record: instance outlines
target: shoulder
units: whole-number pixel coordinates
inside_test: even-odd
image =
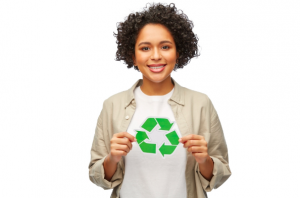
[[[213,104],[210,98],[207,94],[184,87],[183,86],[184,93],[185,105],[187,109],[191,109],[195,111],[196,111],[200,110],[204,112],[208,112],[210,116],[213,116],[217,114],[217,113]]]
[[[199,91],[194,90],[184,87],[182,87],[186,103],[187,102],[198,102],[196,103],[201,102],[203,104],[209,105],[207,104],[211,102],[211,101],[207,94],[204,93]]]
[[[103,105],[103,107],[108,108],[121,108],[125,106],[126,100],[128,96],[128,90],[124,90],[124,91],[119,92],[110,96],[104,100]]]

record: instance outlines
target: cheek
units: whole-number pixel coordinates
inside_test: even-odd
[[[136,53],[136,59],[137,63],[144,64],[149,59],[149,55],[146,53]]]
[[[164,57],[169,63],[173,63],[174,62],[175,64],[176,60],[176,54],[174,53],[167,53],[163,55],[165,56]]]

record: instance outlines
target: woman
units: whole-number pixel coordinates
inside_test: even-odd
[[[228,152],[221,124],[216,111],[211,101],[207,95],[181,86],[170,76],[171,72],[183,67],[194,57],[198,56],[197,39],[196,35],[192,32],[193,24],[184,13],[178,13],[174,4],[164,5],[159,3],[150,5],[148,10],[134,14],[130,14],[125,22],[119,24],[116,36],[118,45],[117,60],[124,60],[128,68],[133,68],[142,73],[143,79],[139,79],[130,89],[118,93],[105,100],[98,120],[91,151],[91,160],[89,166],[89,177],[92,182],[104,189],[113,189],[112,198],[133,198],[202,198],[207,197],[206,193],[220,186],[228,179],[231,174],[228,162]]]

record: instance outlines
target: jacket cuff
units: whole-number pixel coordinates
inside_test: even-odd
[[[108,155],[106,155],[106,156],[96,162],[90,172],[89,176],[91,181],[97,185],[101,187],[105,190],[111,189],[118,185],[122,182],[123,175],[122,172],[123,172],[121,168],[120,163],[118,163],[116,171],[112,177],[110,181],[106,180],[105,177],[105,173],[103,165],[104,160],[105,160]]]
[[[213,174],[213,176],[210,181],[209,181],[203,177],[200,171],[198,162],[196,162],[196,164],[195,169],[199,177],[203,188],[206,192],[210,192],[211,191],[215,188],[215,189],[219,187],[217,185],[222,178],[224,174],[223,165],[221,161],[217,158],[210,156],[212,159],[214,163]]]

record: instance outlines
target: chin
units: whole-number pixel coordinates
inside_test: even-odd
[[[168,76],[161,75],[159,76],[154,76],[156,77],[150,76],[148,76],[147,79],[151,81],[156,83],[160,83],[164,81],[164,80],[168,78],[169,74]]]

